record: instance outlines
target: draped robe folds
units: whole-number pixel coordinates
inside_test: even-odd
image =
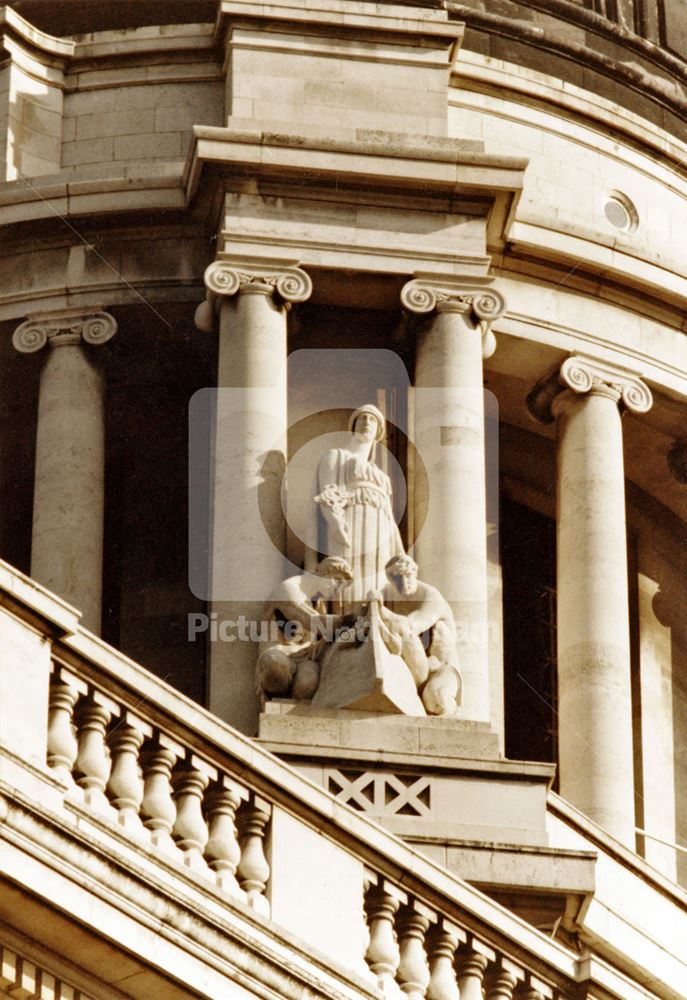
[[[389,477],[374,463],[343,449],[332,449],[325,454],[319,463],[318,476],[319,495],[316,501],[319,507],[328,506],[331,513],[335,508],[348,529],[350,541],[346,543],[340,539],[330,523],[323,518],[324,536],[320,535],[319,550],[324,555],[340,556],[348,561],[354,580],[341,594],[345,612],[366,600],[369,590],[380,590],[386,585],[385,564],[389,559],[404,552],[399,530],[394,518],[391,503],[392,492]]]

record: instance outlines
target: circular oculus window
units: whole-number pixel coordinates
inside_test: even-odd
[[[629,233],[635,231],[639,223],[638,213],[634,205],[628,197],[620,192],[613,191],[604,204],[604,214],[608,222],[616,229],[622,232]]]

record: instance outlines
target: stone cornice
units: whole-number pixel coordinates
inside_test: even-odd
[[[588,394],[603,394],[621,404],[623,408],[639,414],[648,412],[654,402],[651,391],[636,373],[584,355],[572,355],[565,360],[559,370],[538,383],[528,395],[527,403],[530,414],[539,422],[552,423],[556,416],[554,402],[560,394],[568,391],[581,395]]]
[[[244,291],[263,291],[276,297],[278,301],[290,304],[306,301],[312,293],[312,282],[308,274],[295,264],[272,260],[257,261],[253,259],[230,258],[215,260],[205,271],[204,279],[207,291],[207,297],[196,310],[195,321],[198,328],[209,333],[215,328],[215,317],[221,298],[231,297]]]
[[[684,114],[687,103],[678,86],[649,71],[652,64],[682,82],[687,77],[687,63],[666,49],[569,0],[529,0],[528,5],[558,19],[561,30],[544,30],[539,26],[509,16],[475,9],[467,4],[450,0],[447,6],[448,12],[474,31],[500,35],[536,49],[554,52],[578,64],[582,63],[680,114]],[[621,55],[614,57],[604,54],[564,33],[565,22],[576,24],[605,38]],[[622,54],[636,57],[623,59]]]
[[[64,63],[73,56],[76,46],[75,40],[67,38],[59,38],[37,28],[15,11],[11,6],[7,5],[0,12],[0,36],[3,42],[9,37],[13,37],[33,52],[36,58],[52,62]]]
[[[307,170],[309,179],[326,180],[334,178],[384,184],[414,192],[490,196],[497,192],[512,197],[519,194],[523,186],[527,158],[485,153],[481,142],[451,138],[398,135],[393,133],[382,136],[376,130],[340,129],[335,138],[318,128],[295,125],[292,131],[265,131],[251,121],[233,118],[227,127],[194,125],[194,143],[189,154],[186,173],[187,198],[191,201],[200,186],[202,167],[213,165],[250,168],[253,174],[292,177],[298,172]]]
[[[270,0],[266,3],[257,3],[253,0],[221,0],[217,29],[218,38],[227,31],[228,25],[235,21],[242,25],[267,21],[278,24],[281,32],[286,24],[291,30],[312,33],[331,33],[332,29],[349,35],[375,38],[382,34],[398,37],[418,38],[437,47],[444,46],[448,51],[448,61],[452,62],[464,34],[464,25],[455,19],[451,20],[443,9],[381,4],[370,2],[351,3],[346,0],[320,0],[317,4],[307,5],[291,0]]]
[[[16,329],[11,340],[16,350],[22,353],[36,353],[48,344],[52,347],[83,341],[89,345],[98,346],[104,344],[114,336],[117,330],[117,322],[111,314],[98,310],[68,310],[31,316]]]
[[[421,316],[437,311],[451,311],[465,313],[481,330],[484,357],[490,357],[495,350],[496,342],[490,326],[506,311],[506,303],[504,297],[496,289],[489,287],[470,287],[470,281],[456,276],[434,276],[418,275],[403,286],[400,297],[402,306],[411,313]]]
[[[227,894],[220,896],[212,886],[199,886],[160,852],[123,850],[127,837],[96,818],[87,833],[79,827],[82,816],[94,817],[75,803],[62,813],[51,813],[0,781],[0,836],[5,845],[18,845],[33,864],[25,865],[15,881],[32,894],[38,918],[56,884],[63,892],[61,900],[67,919],[75,919],[78,888],[86,887],[90,910],[103,916],[119,910],[118,926],[128,938],[115,939],[114,946],[148,964],[155,977],[150,954],[151,930],[158,940],[160,951],[173,959],[180,949],[189,965],[189,975],[195,971],[192,959],[202,950],[202,962],[209,972],[206,982],[215,982],[215,995],[220,995],[218,976],[228,984],[220,993],[231,992],[231,982],[250,982],[260,995],[308,996],[322,1000],[340,1000],[364,997],[373,1000],[376,991],[357,974],[336,966],[324,956],[304,951],[299,940],[275,924],[266,929],[265,920]],[[10,875],[17,874],[12,864],[17,852],[7,852]],[[42,877],[39,892],[31,881],[37,869]],[[60,954],[63,960],[74,961],[68,950]],[[114,992],[97,994],[115,1000]]]

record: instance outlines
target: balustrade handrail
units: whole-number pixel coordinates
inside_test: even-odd
[[[120,706],[122,719],[139,720],[148,733],[154,730],[181,745],[196,762],[200,772],[213,768],[247,788],[260,802],[276,805],[326,836],[364,863],[372,881],[393,886],[421,905],[430,907],[451,924],[461,927],[467,934],[550,985],[551,989],[568,992],[578,979],[579,957],[533,928],[477,890],[423,856],[361,814],[341,803],[263,748],[83,629],[52,644],[54,664],[72,677],[96,700]],[[192,841],[193,814],[187,810],[186,827],[177,835]],[[190,787],[175,788],[175,794],[194,794],[193,782],[206,780],[190,778]],[[251,878],[244,879],[241,887],[250,889]],[[239,806],[238,796],[232,807]]]
[[[280,838],[305,852],[297,863],[310,865],[309,846],[324,851],[317,863],[323,875],[342,858],[338,876],[346,886],[346,924],[357,942],[350,955],[346,947],[331,956],[358,977],[366,964],[366,983],[393,984],[414,1000],[470,1000],[497,1000],[571,1000],[581,995],[597,1000],[650,1000],[654,995],[592,953],[574,953],[344,803],[78,625],[78,612],[0,560],[0,632],[8,666],[0,670],[0,754],[3,764],[2,794],[12,799],[15,782],[20,812],[35,801],[40,811],[62,809],[72,813],[64,831],[79,831],[81,815],[112,855],[121,843],[124,862],[138,849],[146,866],[159,864],[163,887],[176,872],[196,894],[205,887],[213,894],[215,911],[223,896],[268,917],[273,902],[278,928],[301,930],[288,922],[301,917],[279,908],[295,885]],[[364,945],[364,920],[369,931]]]

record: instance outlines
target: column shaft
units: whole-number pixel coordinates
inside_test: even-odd
[[[581,396],[566,392],[553,404],[558,415],[558,659],[560,783],[563,796],[624,843],[634,845],[634,809],[629,624],[623,443],[617,391],[604,386]]]
[[[415,375],[415,442],[428,475],[428,496],[417,494],[416,522],[425,519],[414,549],[421,577],[439,588],[452,607],[457,627],[463,688],[462,718],[490,721],[490,695],[488,657],[487,572],[482,338],[465,309],[458,310],[446,307],[425,321],[417,339]]]
[[[264,601],[285,574],[285,522],[281,501],[281,486],[285,467],[287,426],[286,309],[274,301],[273,288],[258,283],[245,285],[238,294],[221,300],[218,369],[218,393],[216,414],[212,548],[211,609],[220,621],[244,619],[260,622]],[[256,732],[258,708],[254,671],[257,648],[255,642],[240,638],[236,642],[212,642],[210,656],[210,708],[224,719],[248,733]]]
[[[104,496],[104,428],[102,379],[73,335],[66,335],[64,344],[59,337],[53,340],[41,374],[37,427],[31,571],[36,580],[82,611],[82,623],[91,630],[99,632],[101,620]]]

